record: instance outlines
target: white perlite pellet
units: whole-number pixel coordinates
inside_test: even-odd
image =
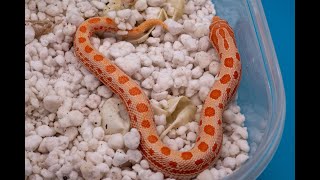
[[[127,180],[135,179],[158,180],[166,179],[162,173],[153,171],[138,149],[141,138],[137,129],[133,128],[128,132],[106,135],[102,126],[102,119],[100,111],[106,101],[112,97],[116,97],[109,88],[104,85],[79,63],[78,59],[74,54],[72,43],[76,30],[85,19],[100,15],[110,0],[79,1],[61,0],[63,1],[47,0],[42,1],[29,0],[25,2],[25,20],[48,20],[54,24],[52,31],[36,37],[37,30],[28,22],[25,27],[25,161],[25,175],[27,179],[65,179],[76,180],[80,179]],[[212,3],[208,0],[186,0],[185,13],[178,22],[168,18],[165,22],[168,26],[169,32],[164,31],[159,25],[155,28],[146,42],[136,45],[110,37],[101,38],[92,37],[91,42],[103,55],[109,58],[121,69],[138,83],[150,99],[164,108],[168,108],[168,101],[171,96],[188,96],[198,109],[195,119],[199,121],[199,113],[203,103],[219,71],[220,63],[217,53],[208,38],[208,28],[215,13]],[[195,179],[221,179],[239,168],[249,157],[248,131],[244,125],[245,117],[241,112],[235,98],[227,107],[223,115],[224,140],[221,150],[221,156],[215,165],[199,174]],[[123,30],[117,34],[126,32],[145,20],[157,17],[161,6],[166,7],[166,0],[136,0],[133,8],[107,12],[109,16],[118,24],[118,28]],[[183,126],[171,130],[162,140],[169,147],[175,150],[184,151],[190,150],[194,146],[200,126],[195,120]],[[162,133],[168,126],[165,115],[155,115],[154,120],[158,134]],[[168,7],[168,14],[172,15],[175,9]],[[124,0],[129,4],[131,0]]]

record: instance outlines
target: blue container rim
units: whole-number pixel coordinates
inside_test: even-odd
[[[267,132],[270,136],[266,138],[265,143],[260,144],[260,146],[257,150],[252,157],[249,157],[248,161],[241,166],[240,168],[230,175],[223,179],[256,179],[264,170],[270,162],[274,155],[280,143],[284,127],[286,110],[286,100],[282,76],[270,32],[261,1],[262,0],[245,0],[250,12],[250,17],[253,23],[255,28],[258,41],[263,57],[265,70],[266,70],[269,81],[270,89],[273,95],[271,100],[273,113],[271,117],[274,122],[274,127]]]

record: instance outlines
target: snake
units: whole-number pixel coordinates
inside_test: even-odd
[[[154,115],[149,99],[137,82],[125,73],[111,60],[107,58],[95,48],[90,42],[90,38],[94,33],[101,32],[106,32],[112,34],[116,34],[118,30],[117,25],[111,18],[105,17],[92,17],[82,22],[77,28],[73,44],[74,46],[74,53],[78,58],[82,65],[105,85],[118,95],[125,106],[130,119],[131,127],[137,129],[140,135],[140,144],[138,148],[141,151],[143,158],[147,160],[151,169],[158,172],[162,172],[165,177],[180,179],[189,179],[193,178],[206,169],[213,166],[219,157],[223,139],[222,116],[224,110],[228,103],[234,95],[238,88],[241,77],[241,70],[240,55],[237,47],[233,30],[226,20],[222,19],[218,16],[214,16],[209,27],[209,40],[215,49],[220,60],[220,69],[210,90],[203,104],[200,116],[198,134],[196,140],[192,149],[185,151],[174,150],[167,146],[160,138],[157,132],[155,123],[153,119]],[[158,19],[148,19],[132,29],[120,38],[128,39],[135,38],[140,36],[149,29],[157,25],[161,26],[168,31],[168,26],[162,21]]]

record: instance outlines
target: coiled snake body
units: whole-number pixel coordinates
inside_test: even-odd
[[[141,140],[139,148],[142,153],[144,158],[148,161],[150,166],[153,170],[162,172],[165,176],[178,179],[189,179],[194,177],[201,172],[214,164],[215,160],[218,158],[222,143],[223,132],[222,131],[222,114],[226,105],[237,89],[240,80],[241,70],[240,56],[237,49],[233,31],[226,21],[214,16],[210,28],[210,40],[217,51],[221,60],[221,66],[219,74],[204,103],[199,123],[199,130],[195,145],[191,150],[182,152],[170,149],[160,139],[157,133],[155,124],[153,120],[154,115],[147,96],[144,93],[137,83],[128,76],[111,61],[105,57],[92,46],[89,39],[94,32],[101,31],[106,31],[112,33],[116,33],[118,29],[116,24],[110,18],[102,17],[97,17],[91,18],[83,22],[77,29],[74,41],[74,50],[76,55],[84,66],[102,82],[121,98],[128,112],[132,127],[137,129],[141,136]],[[129,31],[125,38],[132,38],[137,37],[145,31],[155,25],[161,25],[166,29],[167,27],[161,20],[148,20]]]

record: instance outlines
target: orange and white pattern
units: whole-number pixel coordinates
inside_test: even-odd
[[[141,140],[139,148],[142,153],[144,158],[148,161],[150,166],[153,170],[162,172],[165,176],[178,179],[189,179],[194,177],[201,172],[214,164],[219,155],[220,150],[222,146],[222,114],[227,103],[235,93],[239,84],[241,73],[241,69],[240,56],[236,44],[233,31],[226,21],[216,16],[210,26],[210,33],[209,37],[213,45],[216,49],[221,60],[221,66],[219,74],[209,93],[204,103],[199,123],[199,133],[195,145],[191,150],[183,152],[173,150],[166,146],[160,139],[157,133],[155,124],[153,120],[154,115],[147,96],[143,92],[139,85],[127,75],[111,61],[104,56],[90,44],[89,38],[94,32],[103,31],[114,33],[118,31],[117,25],[110,18],[102,17],[97,17],[91,18],[83,22],[77,30],[74,41],[74,47],[75,53],[84,66],[115,93],[121,98],[129,114],[131,122],[131,127],[137,129],[141,136]],[[168,28],[161,20],[148,20],[128,32],[127,38],[132,38],[137,37],[154,25],[162,25],[163,28]]]

